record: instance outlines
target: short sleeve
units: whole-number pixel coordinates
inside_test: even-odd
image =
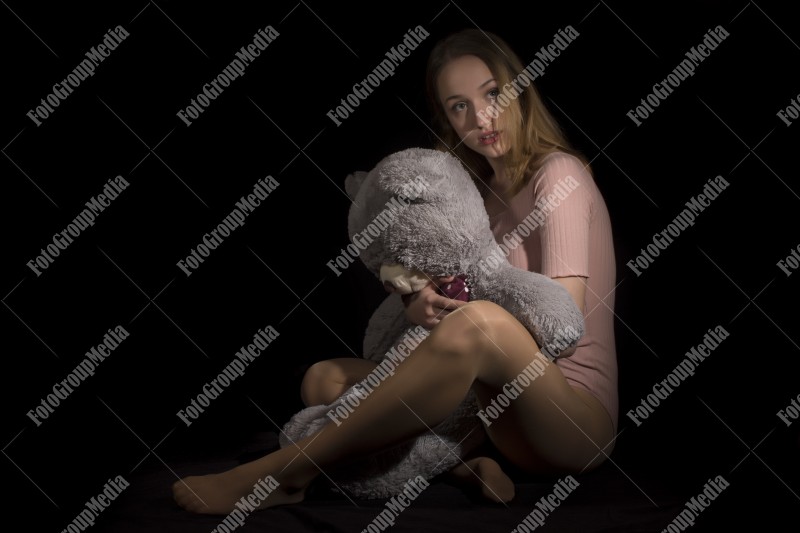
[[[574,276],[589,277],[589,240],[594,201],[594,182],[589,172],[577,157],[560,153],[548,156],[535,179],[534,190],[534,204],[541,213],[543,220],[540,230],[541,240],[541,273],[549,278]]]

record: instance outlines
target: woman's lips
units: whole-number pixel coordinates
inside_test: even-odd
[[[499,132],[493,131],[482,135],[478,137],[479,142],[484,145],[490,145],[496,143],[499,138]]]

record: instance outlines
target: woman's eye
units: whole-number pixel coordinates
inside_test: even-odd
[[[496,88],[492,89],[491,89],[488,94],[490,98],[490,99],[495,100],[499,94],[499,90]]]
[[[452,110],[455,111],[460,111],[464,109],[465,109],[466,105],[462,102],[459,102],[452,106]]]

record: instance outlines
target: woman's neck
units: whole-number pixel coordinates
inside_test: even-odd
[[[490,178],[488,184],[491,189],[496,192],[499,193],[506,190],[510,186],[510,182],[506,173],[506,168],[501,159],[502,158],[492,159],[487,159],[487,160],[491,166],[494,174]]]

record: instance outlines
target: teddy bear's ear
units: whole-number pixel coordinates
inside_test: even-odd
[[[368,172],[362,171],[357,171],[353,173],[348,175],[345,180],[345,189],[347,193],[351,200],[355,200],[355,198],[364,181],[368,175]]]

